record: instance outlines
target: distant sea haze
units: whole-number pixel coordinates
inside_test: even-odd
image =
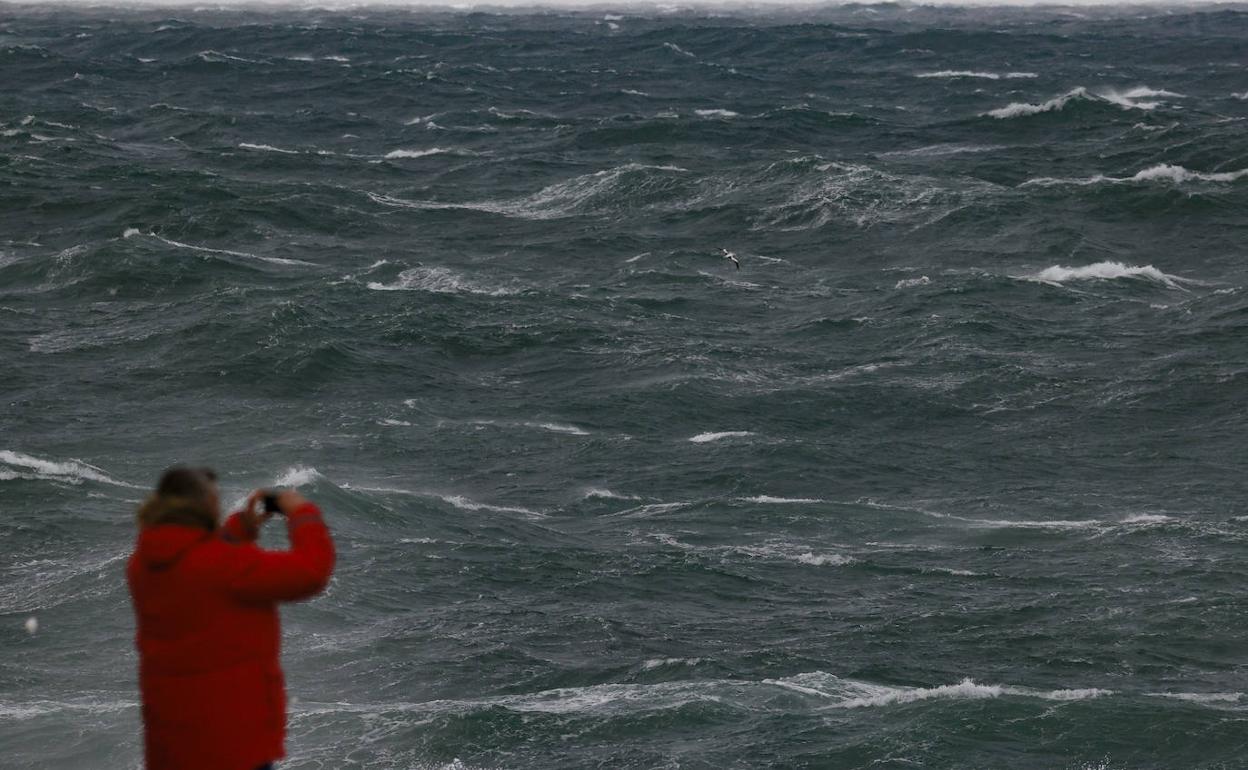
[[[290,741],[282,768],[454,768],[1229,768],[1243,765],[1247,681],[1241,661],[1248,339],[1246,14],[1238,7],[1006,9],[893,6],[508,10],[9,6],[0,20],[0,512],[0,737],[6,769],[136,768],[143,762],[132,612],[122,579],[138,505],[165,467],[179,461],[215,467],[229,506],[257,487],[295,487],[322,506],[340,549],[336,576],[324,597],[283,610]]]

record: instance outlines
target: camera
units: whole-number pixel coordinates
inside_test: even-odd
[[[265,513],[271,514],[274,513],[282,513],[281,509],[278,503],[278,496],[272,492],[268,492],[263,497],[263,505]]]

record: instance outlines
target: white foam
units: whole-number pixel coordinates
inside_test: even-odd
[[[120,481],[109,476],[101,469],[76,459],[61,461],[48,460],[9,450],[0,450],[0,463],[6,464],[9,468],[0,468],[0,480],[44,480],[75,484],[79,484],[85,481],[99,482],[121,487],[139,489],[139,486]]]
[[[916,278],[902,279],[895,284],[894,289],[897,290],[931,284],[931,280],[928,276],[924,275]]]
[[[695,109],[694,111],[697,116],[707,118],[713,117],[724,118],[729,118],[738,117],[740,113],[725,109],[715,108],[713,109]]]
[[[122,239],[129,239],[133,237],[141,235],[141,233],[138,229],[132,228],[128,228],[123,231]]]
[[[859,708],[892,706],[936,699],[965,700],[994,699],[1004,696],[1030,697],[1056,701],[1075,701],[1112,695],[1114,691],[1095,688],[1043,691],[999,685],[982,685],[968,678],[957,684],[925,688],[887,687],[868,685],[866,694],[840,701],[834,705],[840,708]]]
[[[260,63],[256,60],[235,56],[209,49],[198,53],[197,56],[202,60],[208,62],[217,62],[232,61],[255,64]]]
[[[1113,104],[1123,109],[1132,109],[1150,111],[1161,105],[1164,101],[1139,101],[1148,98],[1160,99],[1173,98],[1184,98],[1182,94],[1169,91],[1152,89],[1144,85],[1120,92],[1112,89],[1101,93],[1093,93],[1081,86],[1042,103],[1012,103],[1002,108],[991,110],[983,115],[1001,119],[1008,119],[1061,110],[1074,101],[1097,101]]]
[[[1155,697],[1161,697],[1203,704],[1230,703],[1237,703],[1244,699],[1244,693],[1237,692],[1209,693],[1166,692],[1168,693],[1148,693]]]
[[[686,57],[697,58],[696,55],[671,42],[666,42],[662,45],[666,48]]]
[[[311,484],[325,477],[314,468],[310,467],[297,466],[289,468],[275,479],[271,486],[282,488],[288,487],[293,488]]]
[[[622,89],[620,92],[629,95],[645,97],[651,96],[650,94],[639,90],[631,89]]]
[[[1142,525],[1146,526],[1153,525],[1161,525],[1176,522],[1175,518],[1166,515],[1156,514],[1136,514],[1124,518],[1120,523],[1128,525]]]
[[[1044,177],[1026,181],[1020,186],[1045,186],[1074,185],[1085,186],[1105,183],[1116,184],[1143,183],[1161,181],[1180,183],[1198,182],[1231,183],[1248,176],[1248,168],[1235,171],[1209,173],[1192,171],[1182,166],[1170,164],[1158,164],[1140,171],[1130,177],[1114,177],[1100,174],[1086,178],[1056,178]]]
[[[1057,265],[1045,269],[1027,278],[1032,280],[1054,284],[1062,284],[1070,281],[1091,280],[1111,280],[1127,278],[1151,280],[1173,288],[1181,288],[1177,282],[1184,279],[1166,274],[1151,265],[1141,266],[1130,266],[1120,262],[1106,261],[1079,267],[1068,267]]]
[[[264,256],[233,250],[213,248],[184,243],[162,237],[153,233],[140,233],[140,235],[153,238],[173,247],[204,253],[218,254],[230,256],[253,259],[283,265],[316,266],[312,263],[301,260]]]
[[[525,508],[514,506],[504,506],[488,504],[475,501],[462,495],[435,495],[442,500],[459,509],[469,511],[486,511],[504,513],[518,513],[537,518],[544,518],[545,514]]]
[[[650,659],[643,662],[642,665],[643,670],[651,670],[662,667],[675,666],[697,666],[703,659],[694,657],[696,658],[672,658]]]
[[[763,504],[816,504],[826,502],[825,500],[814,498],[789,498],[766,495],[759,495],[750,497],[740,498],[742,501]]]
[[[411,422],[389,418],[384,418],[377,421],[380,425],[392,427],[410,427],[413,425]]]
[[[689,438],[688,441],[694,443],[704,443],[721,440],[727,438],[745,437],[755,435],[755,433],[750,431],[724,431],[722,432],[709,432],[698,434]]]
[[[583,495],[583,499],[591,499],[628,500],[637,500],[641,498],[630,495],[623,495],[604,488],[588,488]]]
[[[999,119],[1007,119],[1061,110],[1073,100],[1085,100],[1091,98],[1087,89],[1080,87],[1052,99],[1037,104],[1015,102],[1004,107],[988,111],[984,115]]]
[[[1232,93],[1231,96],[1236,99],[1241,100],[1248,100],[1248,91],[1240,93]]]
[[[299,151],[280,148],[265,144],[239,143],[239,147],[243,149],[292,155],[300,154]]]
[[[924,78],[969,78],[994,80],[1007,79],[1026,79],[1039,77],[1036,73],[1028,72],[1009,72],[1004,74],[982,71],[954,70],[941,70],[943,71],[917,73],[915,77]]]
[[[437,544],[439,541],[433,538],[423,537],[418,537],[416,538],[400,538],[397,542],[405,544]]]
[[[376,291],[420,291],[443,294],[475,294],[498,297],[519,294],[520,288],[488,285],[467,278],[445,267],[412,267],[401,272],[394,283],[370,282],[366,284],[368,289]]]
[[[389,152],[383,157],[386,159],[414,159],[434,155],[451,153],[456,151],[438,147],[434,147],[423,150],[410,150],[400,149]]]
[[[546,422],[524,422],[523,425],[527,427],[531,427],[552,432],[578,436],[589,436],[590,432],[574,425]]]

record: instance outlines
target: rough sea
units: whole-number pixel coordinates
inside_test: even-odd
[[[80,770],[142,766],[133,622],[123,574],[137,502],[173,462],[214,465],[232,503],[258,485],[295,485],[323,505],[339,546],[338,572],[326,596],[284,609],[284,662],[291,699],[288,770],[451,768],[1248,768],[1248,441],[1248,12],[1241,8],[939,9],[884,5],[764,12],[665,9],[568,11],[236,10],[0,7],[0,767]]]

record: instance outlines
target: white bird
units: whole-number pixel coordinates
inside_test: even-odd
[[[740,261],[734,253],[725,248],[721,248],[723,258],[727,259],[733,262],[733,263],[738,271],[740,268]]]

